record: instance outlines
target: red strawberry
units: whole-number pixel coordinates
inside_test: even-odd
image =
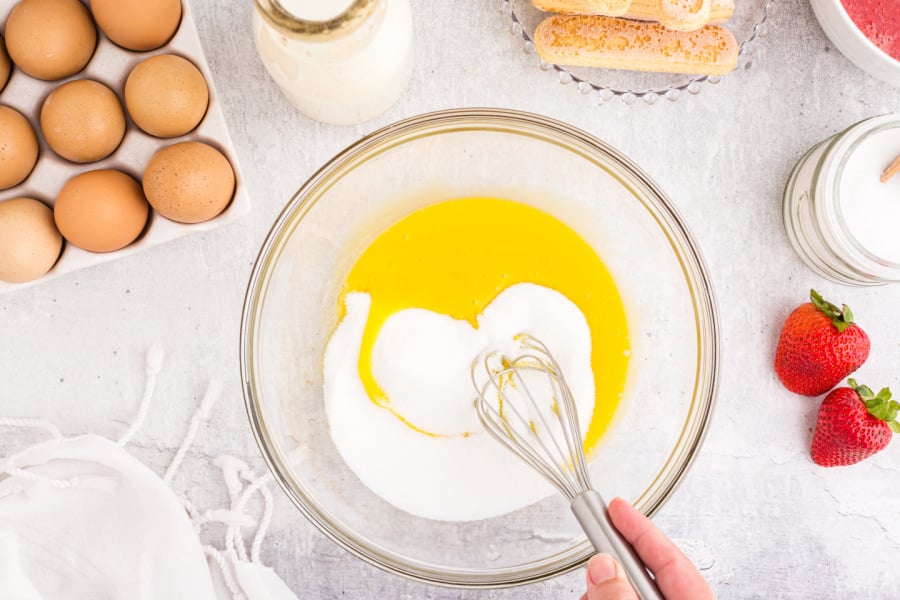
[[[889,443],[894,432],[900,432],[900,424],[896,419],[900,407],[900,403],[891,399],[891,391],[884,387],[876,396],[867,386],[859,386],[854,379],[848,379],[849,387],[836,388],[826,396],[820,408],[811,447],[811,456],[814,462],[825,467],[848,465],[859,462],[884,449]]]
[[[847,305],[840,308],[823,300],[815,290],[810,290],[811,302],[801,305],[788,316],[783,326],[775,355],[775,370],[779,378],[788,390],[802,395],[813,396],[821,395],[831,389],[847,376],[857,370],[867,359],[871,343],[865,332],[854,323],[852,313]]]

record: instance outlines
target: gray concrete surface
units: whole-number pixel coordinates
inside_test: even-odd
[[[689,553],[722,598],[895,598],[900,544],[900,442],[855,468],[825,470],[810,463],[807,450],[818,402],[785,392],[769,367],[781,322],[813,285],[827,296],[849,304],[872,339],[873,353],[858,375],[873,386],[892,385],[900,392],[900,321],[895,314],[900,287],[846,288],[824,281],[804,267],[790,247],[781,226],[780,193],[793,163],[812,144],[866,116],[900,110],[900,90],[872,79],[849,63],[825,38],[805,0],[782,0],[753,63],[694,96],[650,106],[615,102],[601,106],[542,72],[501,24],[493,2],[413,2],[417,35],[416,68],[408,92],[389,113],[359,127],[337,128],[314,123],[297,114],[281,96],[257,59],[250,35],[250,0],[193,0],[199,30],[255,206],[242,222],[0,297],[0,415],[37,416],[54,421],[69,435],[89,431],[115,436],[131,419],[143,382],[143,350],[154,341],[168,350],[154,411],[137,439],[139,456],[158,467],[170,460],[209,377],[222,379],[227,395],[203,430],[176,484],[200,501],[226,495],[216,472],[204,463],[224,451],[262,466],[243,411],[238,372],[238,326],[244,289],[256,252],[276,214],[302,181],[334,153],[368,131],[409,115],[443,108],[484,105],[524,109],[568,121],[604,139],[640,164],[674,199],[704,251],[720,301],[724,350],[717,410],[704,448],[684,483],[655,521]],[[416,584],[382,572],[352,557],[321,535],[277,491],[277,513],[263,554],[301,598],[578,598],[583,591],[583,571],[525,588],[468,593]]]

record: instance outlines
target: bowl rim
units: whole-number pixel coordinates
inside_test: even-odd
[[[850,16],[843,4],[842,0],[810,0],[814,15],[829,39],[845,57],[862,70],[875,77],[895,85],[900,85],[900,60],[896,59],[878,46],[863,33]]]
[[[388,125],[366,135],[336,154],[303,183],[277,216],[258,253],[247,285],[241,318],[239,349],[242,395],[254,438],[273,478],[296,507],[320,532],[354,556],[385,571],[419,582],[453,588],[490,589],[535,583],[569,572],[582,566],[594,552],[587,541],[560,554],[518,566],[512,576],[509,568],[483,570],[439,568],[397,554],[373,542],[362,543],[319,512],[292,483],[288,468],[283,467],[280,451],[264,424],[261,406],[255,393],[254,360],[256,318],[261,314],[267,274],[279,257],[272,251],[312,207],[309,194],[344,166],[373,148],[411,132],[448,125],[465,125],[509,132],[508,128],[527,126],[557,136],[616,163],[645,187],[658,213],[653,215],[669,239],[688,284],[695,318],[699,358],[694,377],[695,385],[689,414],[697,409],[697,418],[687,420],[674,447],[656,479],[669,480],[648,499],[644,512],[650,517],[659,510],[681,483],[702,447],[713,415],[718,386],[721,342],[718,306],[708,269],[696,242],[671,200],[642,170],[615,149],[586,131],[552,118],[519,110],[492,108],[466,108],[443,110],[416,115]]]

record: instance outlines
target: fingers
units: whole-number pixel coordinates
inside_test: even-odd
[[[672,541],[653,525],[651,521],[621,498],[614,498],[609,505],[609,516],[614,526],[632,546],[648,568],[653,573],[660,591],[671,600],[687,599],[696,600],[712,599],[713,595],[707,583],[691,562]]]
[[[627,579],[621,566],[613,558],[606,554],[600,554],[593,557],[588,564],[587,575],[587,592],[582,600],[638,600],[637,596]]]
[[[689,559],[659,530],[654,526],[652,522],[630,504],[620,498],[614,498],[609,505],[609,516],[616,528],[635,549],[649,569],[656,574],[674,561],[678,563],[689,563]]]

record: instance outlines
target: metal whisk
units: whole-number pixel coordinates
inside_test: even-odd
[[[619,560],[638,594],[645,600],[662,600],[662,595],[642,561],[610,522],[605,501],[592,487],[586,465],[575,402],[558,364],[544,344],[532,336],[522,335],[517,338],[523,354],[512,358],[495,352],[487,354],[472,364],[472,381],[479,396],[475,404],[481,423],[493,437],[522,459],[570,500],[573,512],[596,550],[610,554]]]

